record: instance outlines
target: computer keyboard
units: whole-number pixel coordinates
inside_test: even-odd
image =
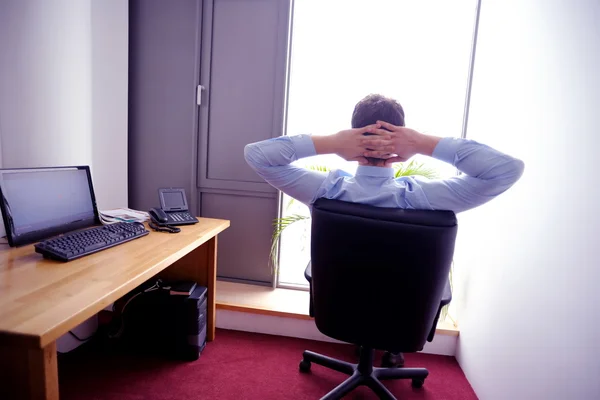
[[[144,228],[143,224],[136,222],[130,223],[124,222],[120,222],[65,234],[55,238],[46,240],[38,243],[34,246],[36,252],[41,253],[45,257],[55,259],[62,261],[69,261],[115,246],[146,235],[150,232]]]

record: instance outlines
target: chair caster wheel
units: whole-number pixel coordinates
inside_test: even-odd
[[[424,383],[424,379],[412,379],[412,387],[418,389],[423,387]]]
[[[299,368],[300,372],[304,372],[305,373],[309,372],[311,367],[311,363],[309,361],[303,360],[299,363]]]

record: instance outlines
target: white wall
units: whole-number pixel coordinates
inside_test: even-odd
[[[109,209],[128,206],[128,162],[127,158],[128,128],[128,0],[91,0],[91,29],[92,103],[92,171],[97,201],[99,209]]]
[[[91,30],[90,25],[91,1],[4,0],[1,4],[0,20],[2,43],[2,54],[0,72],[0,112],[2,116],[2,130],[1,134],[3,167],[16,167],[81,164],[92,164],[91,135],[91,117],[92,113],[91,98],[92,85],[91,76]]]
[[[127,120],[128,50],[128,2],[123,0],[0,0],[0,165],[6,168],[69,165],[90,165],[99,210],[127,206]],[[95,330],[97,320],[93,318],[75,330],[80,337],[85,337]],[[58,343],[59,351],[66,351],[78,344],[72,337],[64,336]],[[4,226],[0,223],[0,235],[5,235]]]
[[[483,0],[468,136],[498,148],[523,159],[526,165],[523,178],[511,190],[485,206],[461,215],[456,256],[459,286],[465,288],[459,306],[460,334],[457,358],[480,399],[582,399],[600,399],[600,317],[598,310],[600,303],[599,239],[600,235],[598,163],[594,162],[600,147],[598,115],[600,107],[600,3],[596,0]]]
[[[1,0],[0,5],[0,122],[1,159],[3,167],[27,167],[65,165],[90,165],[92,172],[99,209],[127,206],[127,104],[128,52],[128,2],[119,0]]]

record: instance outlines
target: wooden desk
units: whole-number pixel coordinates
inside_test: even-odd
[[[146,236],[118,246],[66,263],[43,259],[31,245],[20,248],[9,248],[7,244],[0,252],[0,399],[58,399],[58,382],[56,340],[67,332],[106,307],[140,284],[156,275],[167,278],[191,279],[208,288],[207,340],[213,340],[215,333],[215,298],[217,243],[217,235],[229,226],[229,221],[223,220],[200,218],[200,223],[181,227],[181,232],[177,234],[151,232]]]

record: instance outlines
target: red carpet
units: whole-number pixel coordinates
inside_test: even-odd
[[[303,350],[308,349],[355,363],[353,346],[217,329],[216,340],[208,344],[199,359],[193,362],[178,362],[146,357],[137,357],[103,351],[91,344],[59,357],[60,398],[64,400],[83,399],[121,400],[214,399],[318,399],[346,379],[345,375],[313,364],[310,373],[305,374],[298,372],[298,364]],[[386,381],[385,384],[399,400],[469,400],[477,398],[456,361],[453,357],[419,354],[406,354],[406,367],[427,367],[430,373],[422,389],[412,389],[409,380]],[[367,387],[360,387],[346,399],[373,399],[377,398]],[[378,354],[377,363],[381,360]]]

